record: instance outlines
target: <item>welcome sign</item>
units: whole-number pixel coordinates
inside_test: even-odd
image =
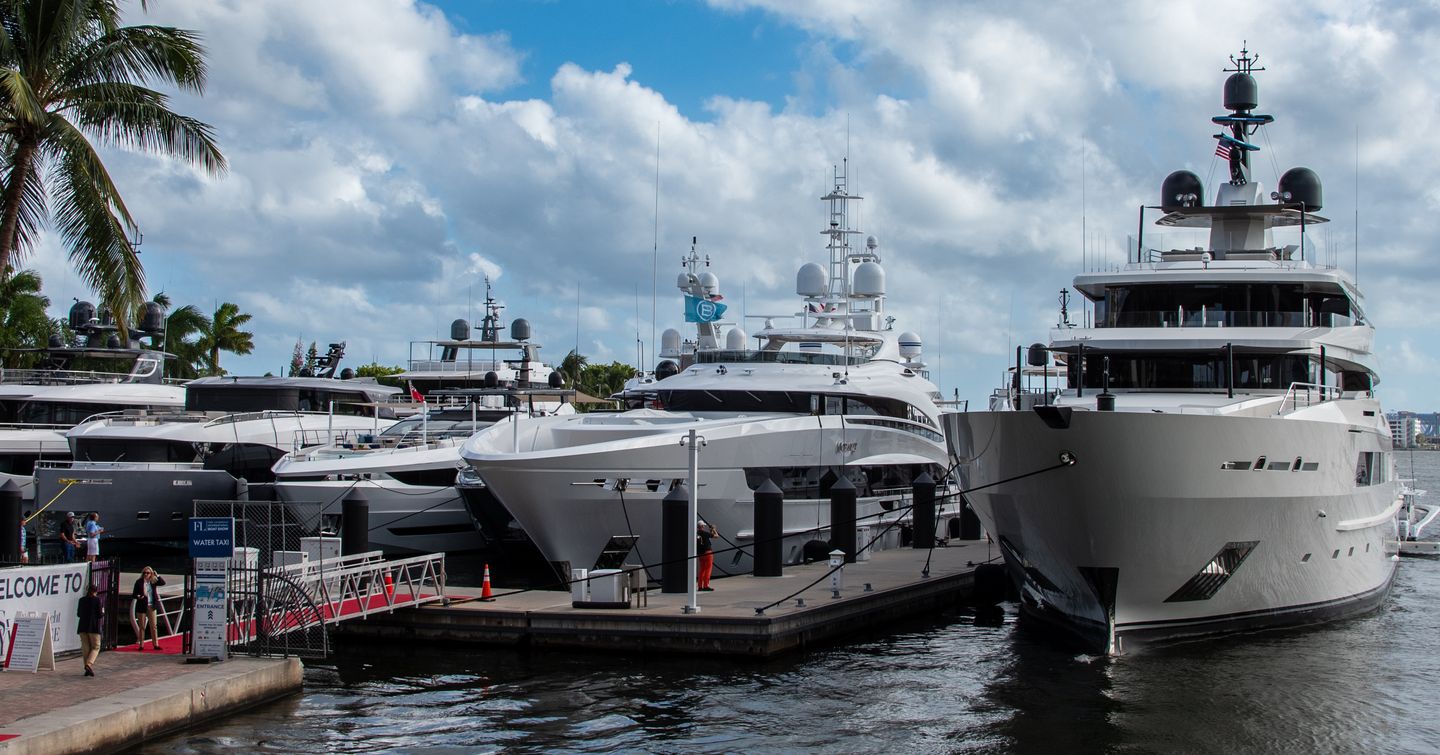
[[[86,587],[88,563],[20,567],[0,570],[0,659],[7,655],[16,619],[37,613],[48,615],[53,649],[57,652],[80,649],[76,609]]]

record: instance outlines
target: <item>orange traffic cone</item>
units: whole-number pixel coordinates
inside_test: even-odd
[[[480,598],[481,601],[489,602],[494,600],[491,585],[489,564],[487,563],[484,568],[482,583],[482,594]]]
[[[384,589],[387,596],[393,596],[393,581],[388,571],[384,575]]]

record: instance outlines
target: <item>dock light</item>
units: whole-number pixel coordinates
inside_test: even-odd
[[[1059,455],[1059,459],[1060,463],[1066,466],[1072,466],[1076,464],[1078,460],[1076,456],[1073,452],[1066,450],[1062,450]]]

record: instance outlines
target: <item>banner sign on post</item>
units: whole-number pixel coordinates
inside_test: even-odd
[[[227,656],[227,618],[228,610],[225,574],[196,574],[195,589],[195,608],[193,626],[193,653],[195,658],[223,661]]]
[[[80,649],[76,611],[79,598],[83,596],[87,582],[88,563],[24,567],[0,570],[0,661],[8,654],[16,619],[36,613],[48,615],[53,651],[57,653]]]
[[[191,517],[189,521],[189,554],[191,558],[220,558],[229,559],[234,556],[234,519],[230,517]]]

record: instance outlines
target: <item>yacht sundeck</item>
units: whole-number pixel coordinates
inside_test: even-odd
[[[828,539],[830,487],[844,476],[857,487],[860,522],[878,523],[909,517],[905,504],[913,479],[923,472],[943,481],[947,458],[939,423],[938,392],[925,374],[917,335],[895,332],[885,310],[884,272],[873,236],[862,248],[852,248],[849,206],[860,199],[847,193],[843,174],[837,174],[833,192],[822,198],[829,206],[828,265],[806,264],[797,275],[797,290],[806,303],[794,327],[784,327],[767,317],[752,348],[749,336],[735,326],[719,338],[723,308],[714,274],[701,271],[693,249],[677,282],[687,298],[687,320],[699,324],[699,343],[691,364],[661,363],[655,382],[631,389],[651,406],[618,413],[507,419],[467,439],[460,454],[472,469],[461,479],[477,483],[512,515],[558,572],[627,562],[644,565],[659,578],[661,500],[688,477],[688,450],[679,443],[694,428],[703,439],[698,490],[700,516],[717,526],[724,540],[743,546],[753,541],[753,492],[768,479],[784,492],[785,559],[800,561],[806,542]],[[751,551],[743,547],[716,557],[717,575],[751,570]],[[946,504],[944,518],[953,518],[955,504]]]
[[[1385,598],[1395,573],[1395,516],[1402,502],[1393,469],[1390,432],[1375,393],[1374,334],[1353,276],[1332,266],[1317,265],[1307,229],[1321,222],[1321,181],[1306,167],[1287,170],[1269,195],[1250,175],[1251,136],[1273,118],[1254,112],[1258,102],[1252,55],[1243,50],[1225,84],[1218,153],[1228,160],[1229,178],[1206,205],[1201,179],[1189,171],[1173,172],[1162,184],[1158,223],[1167,242],[1188,229],[1210,232],[1208,245],[1154,249],[1141,242],[1123,270],[1077,275],[1073,285],[1093,307],[1093,325],[1074,326],[1064,317],[1034,361],[1045,365],[1047,352],[1065,358],[1063,389],[1038,398],[1012,387],[1010,407],[945,415],[947,437],[972,486],[990,486],[969,495],[986,528],[997,539],[1026,615],[1055,623],[1100,652],[1117,653],[1142,642],[1324,621],[1372,610]],[[1289,244],[1275,240],[1282,231],[1294,235]]]

